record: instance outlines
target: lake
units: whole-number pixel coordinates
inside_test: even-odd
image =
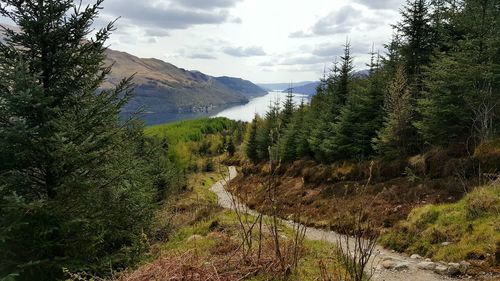
[[[145,112],[138,115],[145,123],[148,126],[161,124],[190,119],[194,119],[206,117],[224,117],[235,120],[250,122],[253,120],[255,113],[259,114],[260,116],[264,116],[268,110],[270,104],[278,99],[281,105],[283,104],[286,98],[286,93],[278,92],[270,92],[266,95],[261,97],[254,98],[244,105],[227,105],[226,108],[220,108],[217,110],[209,112],[189,113],[178,113],[156,112]],[[296,105],[299,105],[302,99],[308,104],[310,97],[302,94],[294,94],[294,101]],[[122,119],[128,118],[131,114],[123,111],[121,114]]]
[[[228,108],[212,116],[213,117],[224,117],[235,120],[250,122],[252,121],[256,113],[263,117],[266,114],[269,108],[270,104],[278,100],[282,106],[286,98],[287,93],[277,92],[269,92],[267,95],[250,100],[250,102],[244,105],[240,105]],[[294,94],[294,101],[296,105],[300,104],[303,99],[305,103],[308,103],[310,97],[307,95],[298,94]]]

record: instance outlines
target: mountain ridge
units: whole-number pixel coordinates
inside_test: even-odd
[[[117,84],[122,78],[134,75],[133,82],[135,86],[135,97],[122,109],[126,113],[131,113],[142,107],[147,112],[173,114],[186,113],[209,112],[228,105],[247,103],[251,97],[265,95],[267,92],[249,81],[241,78],[227,77],[214,77],[198,71],[190,71],[155,58],[140,58],[125,52],[108,49],[106,62],[114,65],[107,80],[101,88],[109,88]]]
[[[249,99],[267,94],[268,92],[249,81],[241,78],[224,76],[218,77],[211,76],[196,70],[187,70],[156,58],[141,58],[126,52],[110,49],[106,49],[106,65],[114,64],[111,72],[100,88],[107,89],[114,87],[124,78],[133,76],[133,83],[135,87],[135,94],[128,104],[122,108],[122,115],[127,116],[139,110],[148,113],[141,115],[147,125],[182,119],[190,117],[181,114],[204,113],[214,113],[229,106],[248,103]],[[16,32],[20,32],[18,27],[5,24],[0,24]],[[0,28],[0,42],[5,42],[5,38]],[[157,115],[154,121],[150,120],[151,113]]]

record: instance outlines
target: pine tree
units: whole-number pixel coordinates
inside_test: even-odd
[[[500,101],[500,75],[497,69],[500,69],[498,48],[500,40],[499,5],[495,6],[494,1],[485,1],[469,0],[463,2],[463,8],[445,21],[454,29],[455,36],[452,49],[445,53],[439,54],[429,68],[426,78],[425,83],[427,89],[424,98],[420,100],[418,110],[423,119],[416,123],[420,133],[429,144],[436,145],[447,145],[450,139],[463,144],[480,141],[493,136],[497,132],[495,126],[498,119],[498,101]]]
[[[283,109],[281,113],[281,119],[282,129],[286,129],[287,126],[291,121],[295,108],[293,89],[292,85],[290,85],[290,86],[287,93],[286,99],[283,105]]]
[[[351,83],[352,79],[353,63],[353,59],[351,55],[351,45],[348,40],[344,46],[344,55],[340,57],[341,59],[339,72],[335,80],[335,88],[334,94],[335,98],[335,102],[341,107],[345,104],[349,95],[350,91],[349,87]]]
[[[111,70],[105,63],[105,43],[113,28],[112,24],[98,31],[92,40],[87,38],[103,1],[98,0],[96,4],[81,8],[69,0],[28,1],[24,0],[1,0],[0,15],[11,19],[22,32],[5,29],[6,42],[0,44],[0,215],[0,276],[17,275],[16,280],[56,280],[62,278],[62,267],[75,271],[85,270],[99,275],[118,265],[123,266],[135,261],[147,246],[145,234],[149,229],[153,196],[152,183],[148,175],[149,167],[139,153],[143,135],[129,123],[120,123],[118,112],[131,96],[130,79],[125,80],[112,90],[97,90]]]
[[[423,89],[422,78],[423,68],[429,64],[434,48],[434,30],[432,29],[428,0],[407,0],[407,4],[401,12],[402,20],[396,27],[402,37],[403,41],[401,47],[401,53],[405,61],[405,65],[411,93],[414,98],[418,98]]]
[[[332,101],[333,82],[331,73],[327,78],[326,69],[320,83],[321,84],[317,87],[316,94],[311,99],[310,108],[304,118],[306,124],[310,124],[309,131],[307,137],[308,146],[315,159],[319,161],[325,161],[325,156],[320,148],[322,142],[326,136],[328,129],[329,122],[333,119],[331,107]],[[334,62],[334,66],[331,72],[337,73],[337,62]]]
[[[395,76],[396,71],[398,67],[402,62],[401,53],[400,51],[401,47],[401,40],[398,34],[394,33],[392,38],[389,44],[383,45],[387,51],[384,56],[381,57],[381,63],[383,66],[383,70],[387,76],[391,78]]]
[[[383,112],[383,104],[384,96],[383,91],[384,87],[383,76],[380,70],[380,57],[372,48],[370,64],[368,64],[370,75],[368,79],[364,80],[359,80],[352,84],[353,89],[349,95],[345,106],[343,107],[335,125],[335,136],[334,141],[336,149],[335,154],[335,159],[364,159],[372,154],[372,140],[376,135],[376,131],[381,127]]]
[[[263,125],[258,127],[257,136],[258,150],[259,160],[268,160],[270,156],[270,150],[276,149],[276,145],[281,133],[281,124],[279,116],[280,110],[280,103],[278,99],[274,100],[276,101],[270,103],[268,111],[265,116],[263,123]]]
[[[259,162],[258,143],[257,137],[258,129],[258,116],[256,115],[253,120],[251,124],[249,132],[248,139],[246,143],[246,147],[245,151],[248,158],[255,164]]]
[[[399,66],[393,81],[390,83],[387,96],[384,103],[385,113],[383,128],[378,133],[378,137],[374,141],[374,148],[382,154],[389,157],[395,157],[407,155],[410,151],[411,135],[412,129],[412,108],[411,95],[408,89],[406,75],[403,67]]]
[[[348,41],[344,46],[344,55],[341,57],[340,66],[336,71],[335,69],[331,78],[332,81],[333,91],[329,92],[329,102],[330,112],[323,115],[326,126],[323,130],[324,137],[319,147],[323,159],[320,161],[332,162],[339,153],[338,139],[346,136],[339,136],[337,135],[339,127],[338,125],[338,121],[341,117],[342,112],[346,112],[350,106],[347,102],[352,92],[352,83],[353,59],[351,55],[351,46]]]
[[[297,126],[296,147],[296,154],[297,158],[306,157],[311,156],[311,150],[309,146],[309,142],[308,139],[311,133],[311,127],[304,124],[311,124],[312,120],[307,120],[308,112],[309,108],[305,103],[303,98],[299,107],[296,113],[294,122]]]

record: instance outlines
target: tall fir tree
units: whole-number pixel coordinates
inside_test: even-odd
[[[340,118],[340,116],[347,106],[347,102],[352,92],[353,66],[353,59],[351,55],[351,46],[348,40],[344,46],[344,55],[340,57],[340,67],[334,72],[332,77],[330,78],[332,82],[332,91],[328,92],[330,112],[324,115],[325,119],[323,119],[327,126],[324,138],[320,144],[319,149],[323,158],[321,161],[331,162],[335,160],[335,156],[338,155],[338,140],[337,132],[338,128],[337,123]]]
[[[103,1],[97,0],[97,4],[81,7],[70,0],[27,1],[23,0],[1,0],[0,14],[10,19],[20,28],[20,32],[5,28],[5,43],[0,43],[0,197],[0,277],[16,275],[16,280],[55,280],[63,278],[62,267],[72,271],[85,270],[99,275],[118,265],[125,266],[136,259],[146,246],[146,237],[152,212],[153,189],[144,159],[137,155],[141,134],[131,133],[129,123],[120,124],[118,113],[131,96],[130,79],[120,82],[117,87],[109,90],[98,90],[111,70],[105,63],[106,42],[113,28],[112,24],[98,31],[92,39],[87,38]]]
[[[383,127],[379,131],[374,141],[374,147],[379,153],[388,157],[398,157],[410,154],[410,145],[413,131],[412,122],[413,111],[411,99],[411,95],[409,91],[405,71],[401,65],[397,70],[395,76],[389,85],[387,94],[385,99],[384,106],[385,114]]]
[[[248,135],[248,139],[246,142],[245,151],[248,158],[255,164],[259,162],[259,156],[258,149],[259,149],[257,137],[258,129],[258,116],[256,115],[251,123]]]
[[[284,103],[283,104],[283,109],[280,115],[282,127],[284,129],[286,129],[288,125],[291,121],[295,108],[294,97],[293,90],[293,86],[291,83],[290,86],[288,90],[287,91],[287,95]]]
[[[262,126],[258,126],[257,136],[259,159],[262,160],[269,160],[271,150],[276,149],[277,142],[280,137],[281,129],[281,121],[279,117],[280,109],[280,102],[278,98],[274,102],[270,102],[269,108],[264,118]]]
[[[368,157],[372,154],[372,139],[376,136],[376,132],[382,123],[384,94],[383,93],[384,84],[382,75],[379,69],[380,63],[380,57],[372,48],[370,64],[368,64],[370,76],[366,79],[362,79],[353,84],[345,106],[343,107],[335,125],[335,136],[334,140],[335,148],[335,159],[337,160],[358,158],[356,159],[364,159]]]
[[[405,62],[405,66],[409,83],[410,91],[414,98],[418,98],[423,89],[422,77],[423,70],[430,62],[434,47],[434,31],[431,25],[431,20],[428,0],[407,0],[407,3],[401,12],[402,20],[396,26],[397,31],[401,34],[402,43],[401,48],[401,54]]]

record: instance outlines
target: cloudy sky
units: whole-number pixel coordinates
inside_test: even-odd
[[[361,70],[367,61],[372,44],[383,52],[382,45],[390,39],[392,32],[391,25],[399,19],[398,11],[404,0],[219,0],[105,0],[97,26],[120,16],[116,25],[117,29],[110,41],[112,49],[128,52],[139,57],[154,57],[174,64],[179,67],[200,71],[215,76],[225,75],[245,78],[257,82],[297,82],[307,80],[317,80],[322,74],[324,68],[330,66],[335,57],[341,54],[343,45],[348,38],[352,44],[356,67]]]

